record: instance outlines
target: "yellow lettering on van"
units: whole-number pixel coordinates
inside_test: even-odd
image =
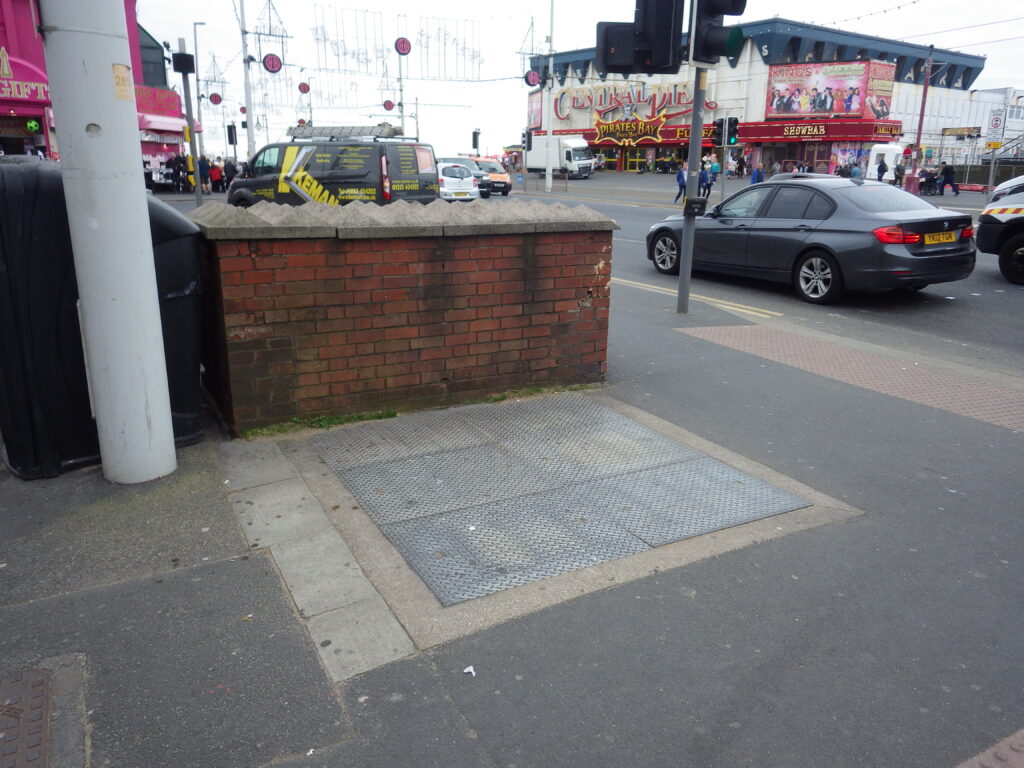
[[[281,163],[281,170],[279,175],[278,192],[286,194],[290,191],[286,174],[294,162],[300,146],[289,146],[285,149],[284,156]]]

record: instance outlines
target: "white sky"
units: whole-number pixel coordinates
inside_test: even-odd
[[[547,0],[414,2],[407,0],[379,0],[370,7],[377,16],[354,15],[367,6],[343,0],[278,0],[273,4],[290,38],[283,56],[287,69],[273,82],[267,74],[253,99],[268,91],[269,110],[257,109],[256,147],[284,138],[286,127],[309,115],[309,98],[300,95],[295,83],[308,80],[313,91],[313,119],[317,125],[370,125],[385,120],[398,124],[398,109],[388,114],[381,105],[386,98],[398,103],[395,38],[402,34],[413,42],[413,52],[403,60],[407,134],[414,134],[417,97],[420,138],[433,144],[438,156],[470,151],[472,129],[480,128],[483,153],[499,153],[502,146],[518,143],[525,120],[527,87],[521,79],[525,69],[520,51],[546,51],[551,5]],[[776,16],[857,32],[987,56],[988,62],[973,88],[1024,87],[1019,51],[1024,39],[1024,6],[1008,3],[986,5],[984,13],[972,13],[962,0],[865,0],[863,4],[809,3],[804,0],[748,0],[745,14],[736,21],[758,21]],[[168,41],[176,52],[179,38],[185,38],[188,52],[193,52],[193,22],[206,22],[198,28],[200,77],[210,78],[214,55],[226,85],[202,89],[206,93],[220,90],[225,100],[222,111],[203,102],[206,154],[223,154],[223,121],[239,123],[239,155],[246,154],[239,107],[244,98],[237,0],[137,0],[139,22],[159,41]],[[326,54],[328,43],[317,47],[312,30],[318,23],[339,29],[337,22],[357,18],[378,29],[376,37],[384,41],[390,83],[377,74],[346,75],[318,72],[318,49]],[[590,0],[586,3],[554,0],[554,43],[556,52],[594,46],[597,21],[631,21],[635,4],[630,0]],[[266,11],[268,0],[245,0],[246,26],[252,31]],[[442,55],[438,31],[447,31],[467,53]],[[351,53],[366,49],[350,25],[345,35],[329,31],[329,37],[343,39]],[[265,39],[263,52],[280,51],[279,43]],[[180,75],[168,72],[180,91]],[[814,7],[833,9],[829,12],[809,12]],[[950,31],[987,22],[1001,23]],[[448,79],[423,79],[424,74]],[[250,54],[256,42],[250,34]],[[382,60],[370,51],[374,64]]]

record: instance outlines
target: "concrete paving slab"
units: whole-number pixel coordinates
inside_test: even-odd
[[[244,490],[231,495],[231,503],[246,536],[252,546],[266,547],[296,539],[302,540],[329,527],[330,523],[325,516],[318,500],[311,494],[302,480],[295,478]]]
[[[417,649],[380,595],[374,595],[363,600],[314,617],[307,622],[309,633],[319,650],[323,664],[332,679],[338,682],[404,657]]]
[[[271,551],[301,616],[307,618],[369,598],[377,594],[338,532],[331,526],[309,536],[272,545]]]
[[[296,472],[273,441],[257,441],[233,440],[219,444],[219,455],[229,491],[237,491],[295,477]]]

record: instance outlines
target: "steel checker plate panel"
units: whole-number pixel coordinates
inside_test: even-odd
[[[450,605],[534,581],[646,550],[649,546],[599,511],[600,502],[594,501],[581,487],[559,489],[380,527],[442,604]]]
[[[435,452],[486,444],[489,440],[487,435],[447,411],[428,411],[399,416],[395,418],[348,426],[313,436],[308,441],[334,471],[384,461],[390,461]]]
[[[805,507],[807,503],[576,394],[521,401],[465,406],[347,427],[310,438],[315,448],[441,602],[449,605],[664,544]]]
[[[706,458],[699,461],[678,464],[632,473],[626,483],[622,477],[588,484],[586,492],[609,498],[620,493],[626,499],[622,505],[609,505],[604,511],[614,520],[653,547],[806,507],[807,502],[714,459]]]
[[[522,460],[491,444],[352,468],[339,473],[344,484],[360,501],[371,518],[379,524],[391,523],[527,494],[557,486],[559,482]]]
[[[52,675],[48,670],[33,669],[0,677],[0,765],[16,768],[44,768],[50,765]]]

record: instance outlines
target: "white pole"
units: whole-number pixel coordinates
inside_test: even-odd
[[[255,142],[253,118],[251,83],[249,68],[250,64],[247,40],[247,31],[245,27],[245,0],[239,0],[239,19],[241,28],[244,82],[244,90],[246,113],[247,160],[251,159],[255,152]]]
[[[41,11],[44,48],[53,108],[61,137],[61,166],[79,293],[83,340],[104,476],[115,483],[140,483],[172,473],[177,468],[147,200],[143,177],[141,147],[123,0],[94,0],[88,3],[42,0]]]
[[[197,121],[202,128],[202,117],[201,104],[203,96],[199,70],[199,53],[198,46],[197,29],[199,25],[205,25],[205,22],[193,22],[194,40],[195,68],[196,99],[197,117]],[[203,133],[197,131],[198,147],[199,156],[205,155]]]
[[[552,189],[553,170],[552,153],[555,140],[553,130],[553,88],[555,76],[553,65],[553,34],[554,12],[554,0],[550,0],[550,21],[548,41],[549,45],[548,68],[548,93],[544,103],[544,112],[543,121],[546,128],[547,147],[546,151],[545,192],[551,193]]]

